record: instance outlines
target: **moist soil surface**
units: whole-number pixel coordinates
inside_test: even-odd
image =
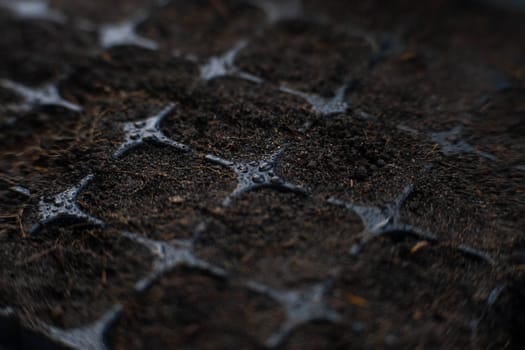
[[[61,349],[69,347],[48,329],[73,330],[94,324],[116,305],[121,305],[120,317],[71,347],[85,349],[155,349],[524,349],[525,341],[525,13],[468,1],[282,1],[274,12],[254,1],[145,1],[50,1],[48,7],[60,15],[48,18],[22,16],[6,7],[0,7],[0,194],[0,349]],[[127,44],[102,46],[98,36],[104,26],[136,18],[135,32],[155,47]],[[53,83],[63,100],[81,107],[81,111],[38,98],[27,102],[6,80],[34,88]],[[205,80],[200,69],[211,59],[237,48],[233,65],[224,74]],[[129,127],[142,128],[141,122],[167,108],[156,129],[164,138],[125,134]],[[136,284],[165,263],[170,247],[187,257],[164,268],[145,286]],[[338,108],[322,111],[309,97],[338,98]],[[55,196],[87,180],[64,207]],[[247,172],[246,191],[233,192]],[[115,156],[127,137],[134,146]],[[50,219],[41,215],[45,206],[54,208]],[[56,215],[59,207],[69,213],[76,206],[76,215]],[[183,150],[168,140],[189,146]],[[224,158],[222,165],[208,155]]]

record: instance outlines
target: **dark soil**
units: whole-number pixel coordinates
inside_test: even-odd
[[[117,303],[124,309],[118,321],[103,333],[108,349],[259,349],[273,346],[284,349],[523,349],[525,345],[525,44],[525,13],[468,1],[376,1],[303,0],[301,15],[271,22],[264,11],[249,1],[221,0],[49,1],[52,8],[62,12],[64,21],[21,18],[0,6],[0,78],[35,87],[54,82],[64,100],[83,106],[82,112],[37,102],[25,111],[15,109],[24,97],[0,84],[0,349],[63,349],[47,325],[67,330],[93,324]],[[138,242],[124,236],[125,231],[172,245],[190,239],[193,256],[225,270],[226,275],[182,264],[172,267],[140,293],[134,285],[149,273],[158,257]],[[208,154],[239,162],[260,161],[282,148],[274,168],[275,175],[305,191],[286,191],[277,183],[240,194],[227,206],[222,201],[238,186],[235,171],[206,159]],[[276,297],[253,288],[254,281],[282,293],[325,286],[317,315],[298,322],[277,345],[269,341],[290,318],[290,312]],[[52,221],[33,234],[30,229],[39,221],[41,198],[53,196],[75,186],[88,174],[95,175],[75,199],[81,211],[106,223],[103,227],[74,216]],[[190,153],[149,139],[117,158],[112,156],[124,140],[123,124],[152,117],[171,102],[175,106],[159,126],[165,136],[191,147]],[[410,185],[414,188],[393,220],[413,227],[365,233],[370,240],[356,251],[366,228],[354,210],[335,205],[330,199],[379,208],[393,202]],[[122,21],[144,13],[136,33],[158,43],[158,51],[127,45],[103,49],[99,44],[97,27]],[[201,81],[199,67],[242,41],[247,43],[234,60],[238,70],[264,79],[260,85],[232,75]],[[321,115],[304,98],[279,90],[283,86],[328,99],[345,84],[346,112]],[[338,319],[327,317],[329,309]]]

